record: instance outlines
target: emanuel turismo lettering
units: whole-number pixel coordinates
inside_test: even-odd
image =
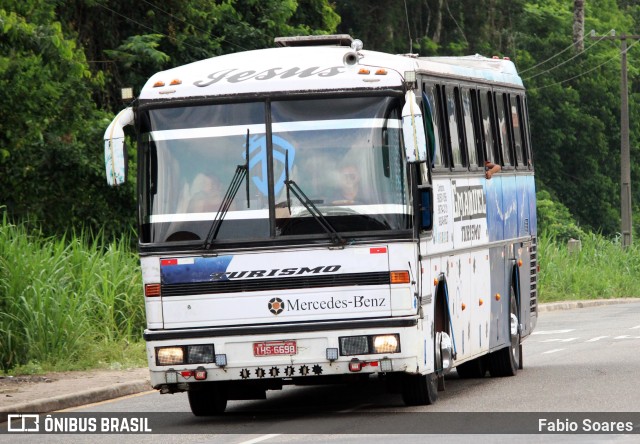
[[[337,271],[341,268],[341,265],[331,265],[329,266],[318,266],[313,268],[307,267],[300,267],[279,269],[263,270],[254,270],[225,272],[220,272],[211,274],[211,281],[227,279],[259,278],[270,277],[289,276],[311,274],[333,273]]]
[[[481,240],[482,233],[482,229],[481,225],[475,224],[461,227],[461,232],[462,242],[465,242],[477,240]]]
[[[199,80],[193,83],[196,87],[207,87],[224,79],[230,83],[237,83],[249,80],[268,80],[276,78],[285,79],[293,77],[304,78],[313,76],[324,77],[331,77],[339,74],[344,71],[344,67],[340,66],[326,68],[312,67],[303,69],[299,67],[285,68],[277,67],[258,72],[254,70],[242,71],[235,69],[229,69],[215,72],[207,76],[209,80]]]
[[[459,221],[464,218],[471,219],[482,218],[486,217],[486,202],[482,185],[474,186],[467,186],[457,187],[455,181],[452,181],[453,188],[454,210],[454,221]]]

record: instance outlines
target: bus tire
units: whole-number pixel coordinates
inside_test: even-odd
[[[195,387],[191,385],[188,391],[188,397],[189,403],[192,413],[196,416],[215,416],[224,413],[227,405],[227,396],[223,386],[216,384],[210,384],[202,383],[203,387]]]
[[[432,405],[437,401],[438,395],[438,377],[436,373],[432,373],[427,375],[415,374],[403,374],[402,385],[402,395],[404,403],[408,406],[427,405]]]
[[[518,311],[516,295],[513,286],[511,286],[510,293],[510,341],[508,346],[493,353],[488,356],[488,361],[489,371],[493,377],[515,376],[520,365],[521,359],[521,350]]]
[[[485,358],[482,356],[472,360],[456,366],[456,370],[460,378],[463,379],[482,378],[486,375],[487,369],[485,363]]]

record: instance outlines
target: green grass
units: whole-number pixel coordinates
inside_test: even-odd
[[[565,241],[558,241],[555,237],[544,234],[539,237],[538,247],[540,271],[539,276],[539,294],[540,302],[548,302],[566,300],[579,300],[636,297],[640,297],[640,248],[637,243],[623,250],[618,239],[610,240],[598,234],[587,234],[581,238],[582,249],[578,252],[569,252]]]
[[[106,244],[100,236],[91,239],[85,235],[58,239],[46,238],[29,232],[22,226],[10,224],[4,216],[0,224],[0,371],[20,368],[47,371],[77,369],[100,366],[107,367],[114,365],[145,365],[144,349],[141,345],[144,325],[144,311],[141,279],[137,255],[129,250],[129,238]]]

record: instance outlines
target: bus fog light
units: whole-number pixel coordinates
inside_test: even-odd
[[[390,359],[384,359],[380,361],[380,370],[383,372],[391,372],[393,371],[393,367],[392,362]]]
[[[374,353],[395,353],[399,352],[399,339],[398,335],[379,335],[373,337],[373,345]]]
[[[327,360],[332,361],[336,361],[338,358],[338,349],[336,348],[327,348],[326,351],[326,356]]]
[[[215,364],[220,367],[225,367],[227,364],[227,359],[226,354],[216,354],[215,357]]]
[[[157,364],[160,365],[169,365],[184,364],[184,349],[181,347],[162,347],[160,348],[156,348]]]
[[[339,338],[341,353],[341,355],[346,356],[353,355],[366,354],[370,353],[369,348],[369,342],[367,336],[354,336],[350,337],[343,337]]]
[[[178,373],[175,371],[167,371],[165,375],[165,377],[166,383],[171,384],[177,383],[178,377]]]
[[[214,361],[214,346],[211,344],[207,345],[191,345],[187,347],[188,355],[187,361],[189,364],[206,363],[210,363]]]

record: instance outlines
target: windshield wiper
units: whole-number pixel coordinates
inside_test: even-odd
[[[295,181],[289,179],[288,158],[288,149],[285,154],[285,181],[287,196],[287,204],[290,215],[291,213],[291,206],[290,191],[298,199],[330,237],[332,242],[336,245],[342,245],[346,244],[346,240],[341,236],[322,214],[318,209],[313,202],[302,190]]]
[[[247,208],[251,207],[250,206],[249,179],[248,175],[249,163],[249,129],[247,129],[245,152],[245,163],[242,165],[237,165],[236,169],[228,188],[217,211],[213,222],[203,245],[204,249],[210,249],[219,232],[222,223],[239,189],[242,182],[246,180],[246,190]]]

